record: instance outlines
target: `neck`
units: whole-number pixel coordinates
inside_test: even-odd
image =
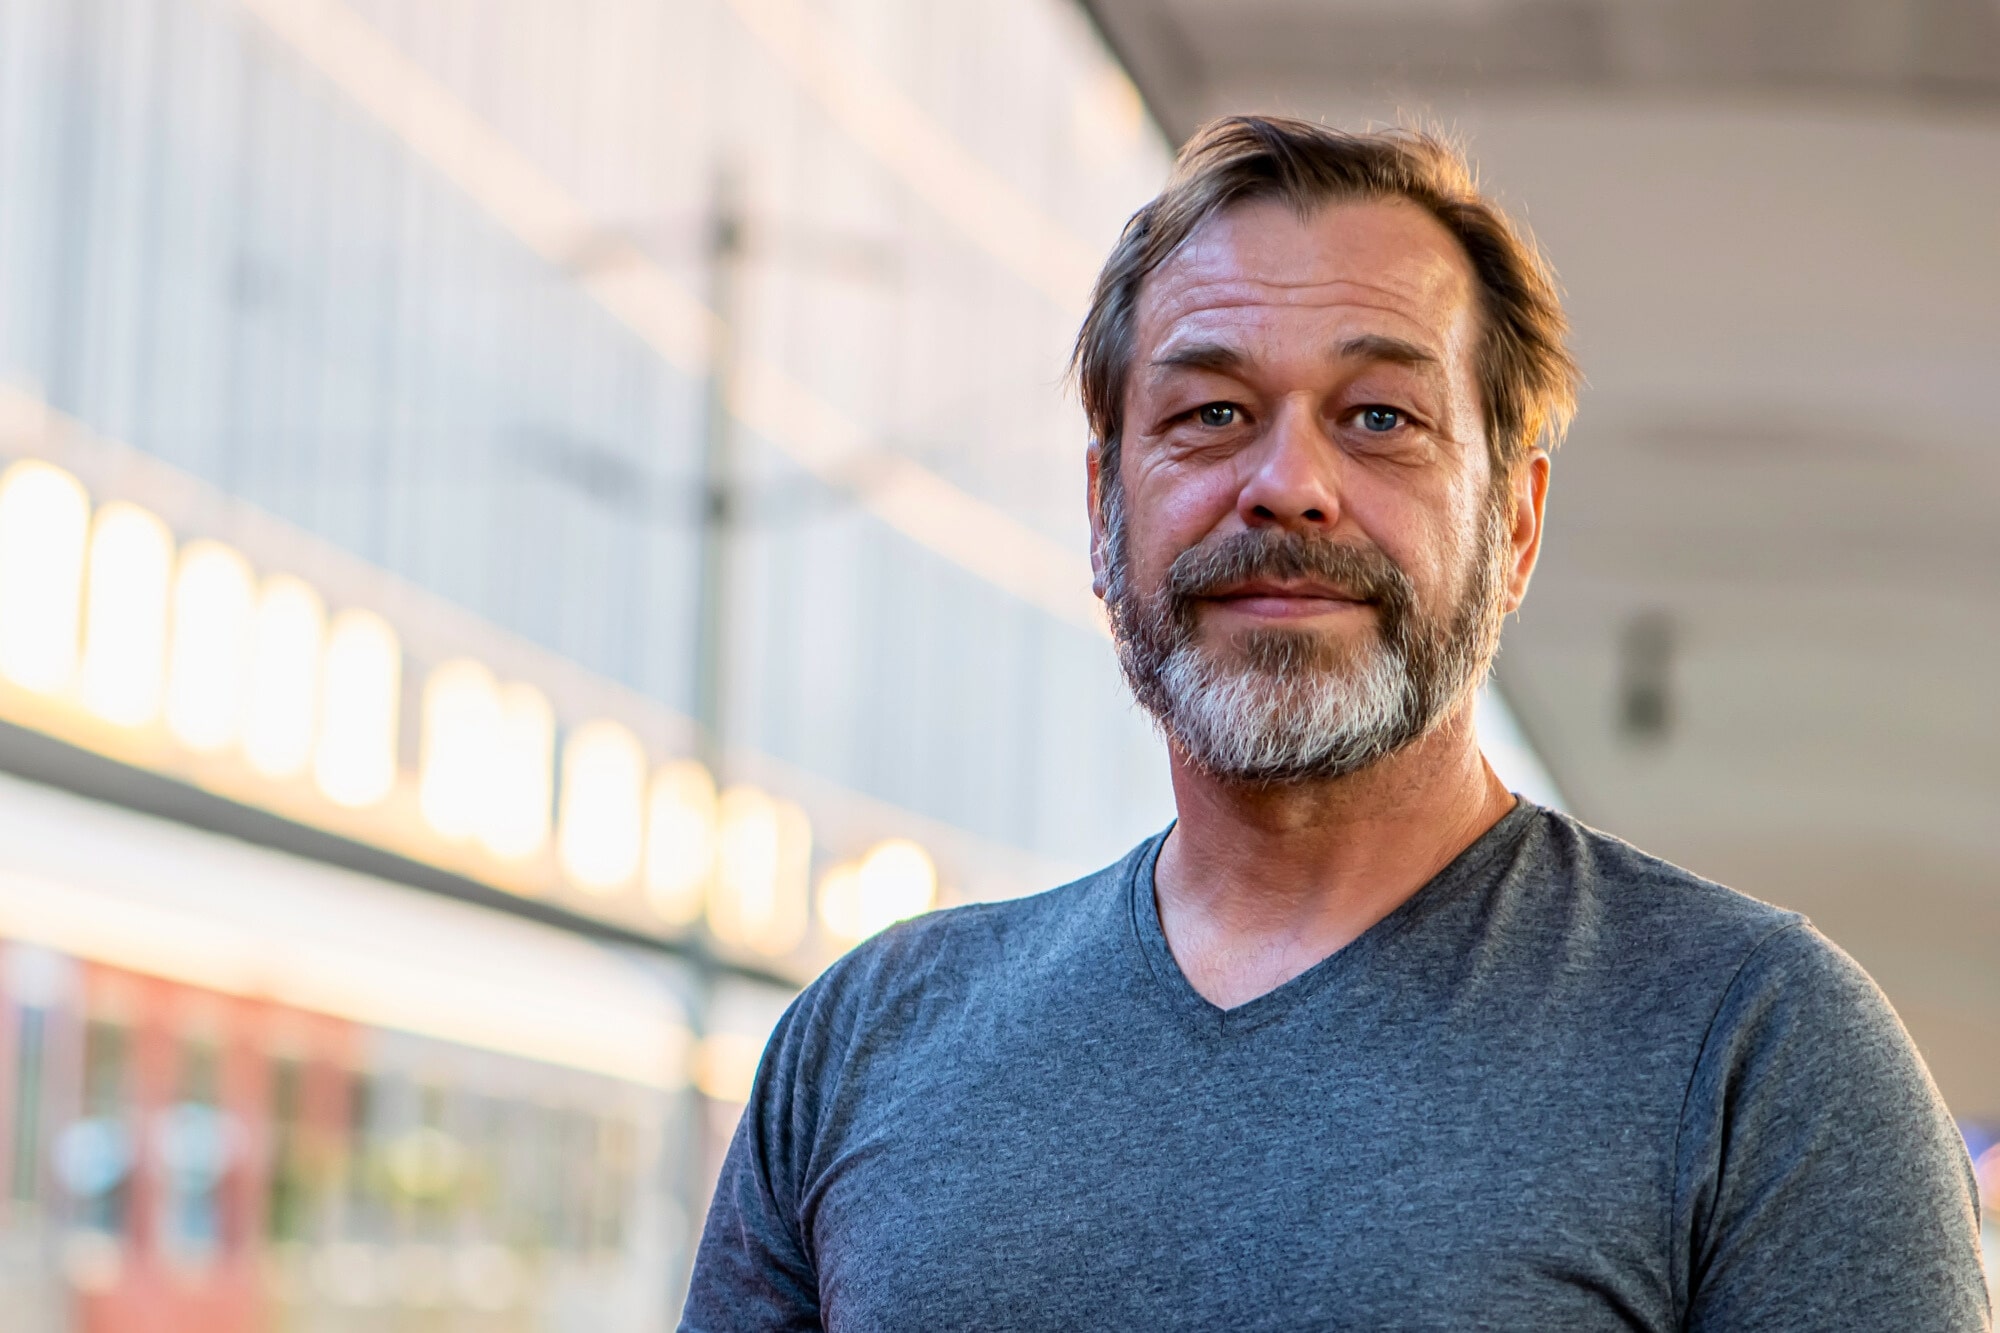
[[[1356,773],[1326,781],[1254,786],[1216,778],[1193,765],[1175,748],[1170,757],[1179,819],[1157,858],[1155,888],[1166,939],[1183,972],[1198,992],[1222,1008],[1233,1007],[1268,991],[1342,948],[1407,900],[1511,809],[1515,800],[1486,764],[1475,739],[1470,697],[1443,723],[1411,746]]]

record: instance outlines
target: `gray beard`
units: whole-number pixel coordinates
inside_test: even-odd
[[[1505,491],[1496,487],[1451,615],[1436,618],[1421,612],[1409,578],[1382,551],[1276,530],[1249,531],[1185,551],[1172,563],[1161,593],[1143,598],[1130,587],[1122,487],[1106,496],[1106,599],[1122,669],[1137,700],[1192,764],[1218,778],[1262,785],[1345,777],[1401,750],[1435,728],[1484,678],[1498,644],[1504,583]],[[1307,631],[1263,630],[1235,635],[1229,643],[1205,647],[1199,640],[1198,601],[1204,593],[1253,576],[1321,579],[1374,605],[1379,629],[1350,653]]]

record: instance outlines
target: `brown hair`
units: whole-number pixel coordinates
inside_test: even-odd
[[[1504,477],[1541,439],[1559,443],[1573,413],[1579,372],[1565,344],[1567,325],[1551,271],[1531,240],[1479,191],[1473,171],[1459,150],[1433,134],[1409,129],[1352,134],[1295,119],[1239,115],[1211,121],[1181,149],[1164,190],[1131,217],[1099,276],[1071,358],[1084,408],[1108,478],[1115,484],[1123,420],[1123,395],[1133,350],[1135,314],[1141,286],[1204,222],[1232,205],[1260,198],[1279,198],[1304,215],[1332,200],[1403,198],[1424,208],[1459,241],[1474,272],[1484,315],[1477,367],[1494,471]]]

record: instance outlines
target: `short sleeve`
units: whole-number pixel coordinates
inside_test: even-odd
[[[724,1160],[702,1234],[681,1322],[680,1333],[749,1333],[805,1333],[822,1329],[815,1272],[799,1230],[797,1202],[803,1162],[811,1141],[813,1099],[801,1056],[812,1022],[804,1009],[811,991],[793,1003],[769,1039],[747,1104]]]
[[[1954,1333],[1991,1328],[1979,1246],[1976,1192],[1965,1147],[1911,1041],[1881,992],[1853,961],[1809,926],[1799,922],[1768,935],[1742,965],[1714,1017],[1689,1087],[1680,1130],[1672,1227],[1677,1249],[1676,1278],[1688,1329],[1706,1333],[1840,1329],[1860,1333]]]

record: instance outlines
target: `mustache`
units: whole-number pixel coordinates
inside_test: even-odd
[[[1416,590],[1407,575],[1379,549],[1276,528],[1241,532],[1182,552],[1170,565],[1165,581],[1167,595],[1181,605],[1251,579],[1297,580],[1309,579],[1330,585],[1346,596],[1377,603],[1393,615],[1412,606]]]

